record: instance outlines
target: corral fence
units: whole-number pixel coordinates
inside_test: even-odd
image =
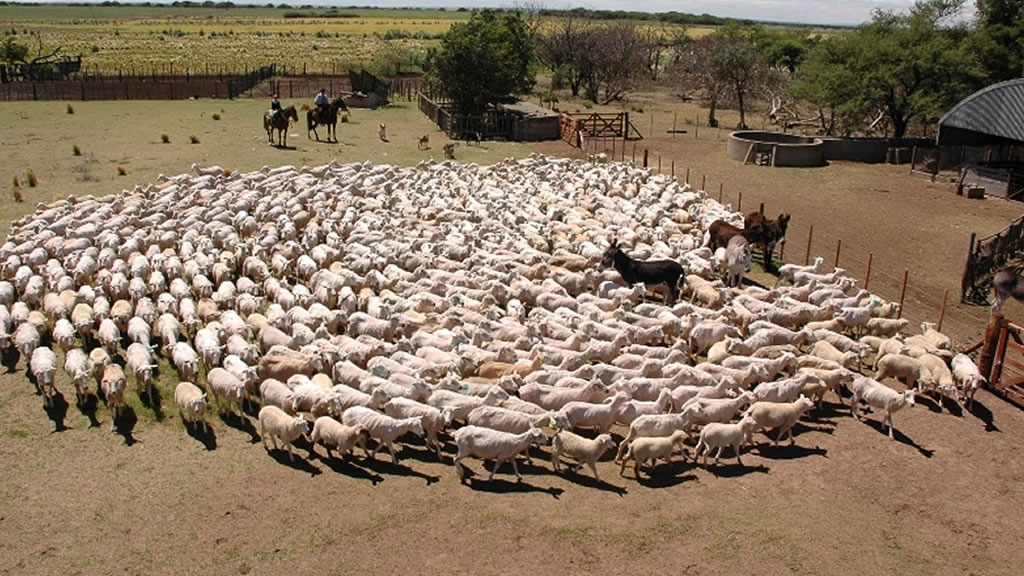
[[[425,115],[453,140],[515,140],[518,132],[517,125],[521,119],[516,114],[499,108],[489,108],[476,114],[462,114],[454,112],[453,107],[450,103],[435,101],[420,91],[417,96],[419,110]]]
[[[129,75],[123,74],[107,75],[93,74],[65,80],[11,82],[0,84],[0,101],[88,101],[111,100],[171,100],[193,98],[235,98],[277,74],[276,66],[272,64],[243,73],[235,74],[198,75],[187,72],[183,75]]]
[[[1016,258],[1024,244],[1024,215],[997,233],[980,239],[976,239],[976,234],[971,233],[970,244],[961,283],[961,302],[979,304],[986,304],[994,275],[1001,269]]]
[[[912,173],[927,176],[935,180],[941,171],[950,171],[957,174],[956,182],[957,194],[962,194],[966,191],[969,197],[994,196],[1011,200],[1024,201],[1024,146],[1001,145],[1003,146],[916,146],[910,150],[910,168]]]
[[[586,148],[589,141],[613,142],[618,139],[629,140],[641,140],[643,136],[630,121],[628,112],[612,113],[579,113],[573,114],[562,112],[559,117],[559,133],[562,140],[577,148]]]
[[[990,389],[1000,394],[1005,398],[1024,407],[1024,342],[1021,335],[1023,328],[1005,320],[999,312],[993,312],[989,320],[984,339],[966,351],[970,353],[979,350],[977,364],[982,375],[988,380]]]

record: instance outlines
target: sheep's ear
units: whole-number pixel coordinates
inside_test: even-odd
[[[554,428],[556,427],[556,423],[554,418],[553,417],[549,417],[548,426],[550,428]]]

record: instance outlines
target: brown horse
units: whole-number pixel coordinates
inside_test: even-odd
[[[286,146],[289,120],[297,122],[298,116],[294,104],[279,111],[275,116],[271,111],[267,111],[264,116],[264,128],[268,135],[268,140],[270,144],[275,144],[272,133],[274,129],[278,130],[278,146],[282,147]]]
[[[307,111],[307,138],[310,138],[309,132],[312,131],[318,141],[320,140],[316,127],[324,124],[327,128],[327,141],[332,141],[337,142],[336,131],[339,110],[348,112],[348,108],[341,98],[337,98],[327,106],[324,115],[319,108],[312,108]]]

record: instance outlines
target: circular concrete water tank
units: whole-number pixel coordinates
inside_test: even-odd
[[[776,166],[805,167],[822,166],[826,164],[822,139],[768,131],[737,131],[731,133],[728,140],[728,154],[730,158],[743,162],[761,162]]]

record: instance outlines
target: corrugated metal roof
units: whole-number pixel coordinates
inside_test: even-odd
[[[943,133],[954,133],[963,130],[1009,140],[1024,142],[1024,78],[1002,82],[989,86],[967,97],[952,108],[939,121],[939,141],[944,143]]]

